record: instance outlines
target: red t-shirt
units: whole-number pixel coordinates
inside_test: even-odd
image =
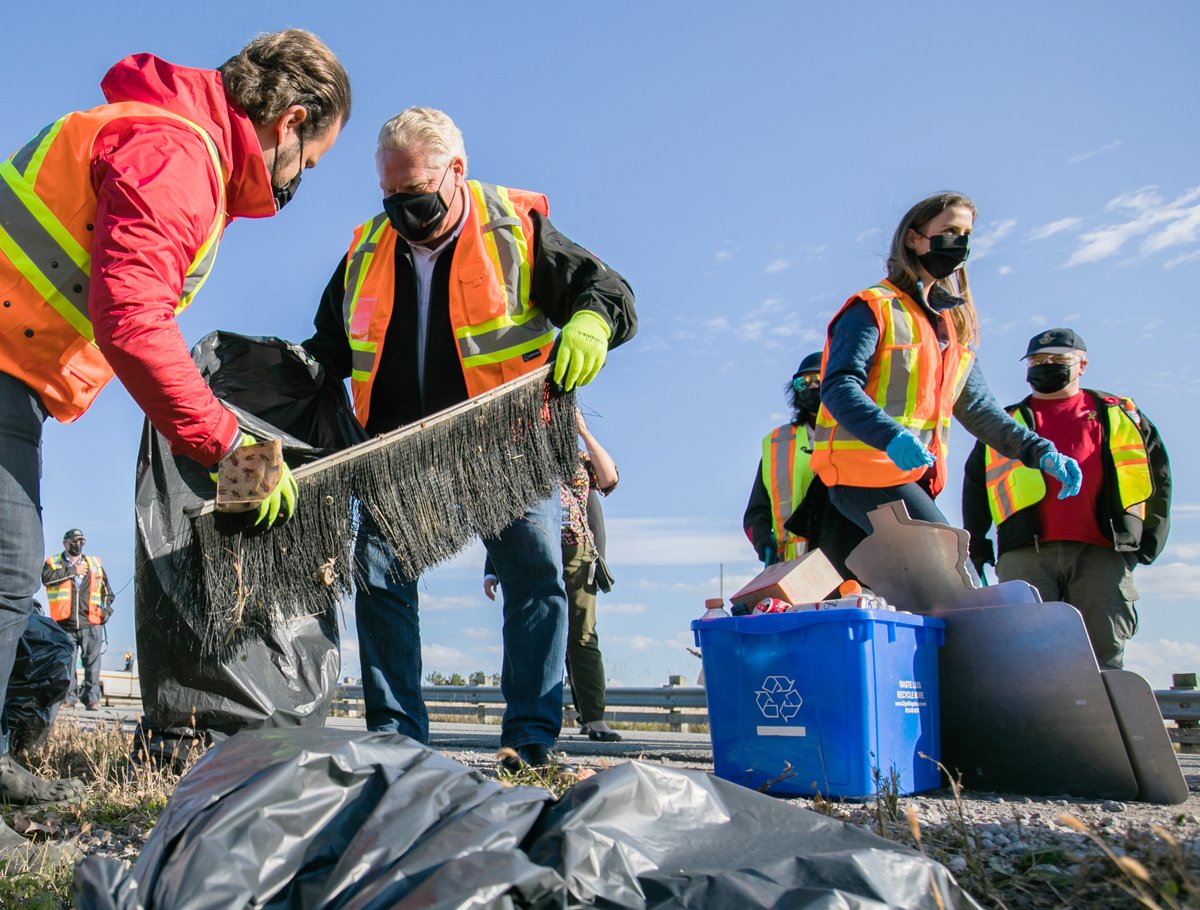
[[[1096,516],[1097,503],[1102,492],[1103,467],[1101,459],[1102,435],[1101,415],[1097,410],[1092,396],[1081,391],[1074,396],[1064,399],[1031,399],[1035,432],[1053,442],[1058,451],[1078,461],[1082,471],[1082,486],[1078,495],[1062,500],[1057,498],[1061,488],[1060,482],[1044,474],[1047,490],[1046,495],[1037,505],[1040,528],[1039,541],[1076,541],[1112,549],[1111,540],[1101,532]]]

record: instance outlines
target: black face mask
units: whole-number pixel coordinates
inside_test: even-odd
[[[82,550],[82,543],[78,542],[68,542],[66,545],[66,550],[67,554],[73,557],[76,557],[80,555]]]
[[[303,141],[302,135],[299,139],[299,158],[300,166],[296,175],[284,186],[277,186],[275,180],[278,161],[278,147],[276,151],[276,156],[272,164],[271,180],[273,195],[277,212],[281,210],[294,196],[301,182],[304,170]]]
[[[938,234],[929,237],[930,247],[928,251],[918,256],[918,261],[931,277],[938,280],[948,277],[966,261],[969,255],[969,235]]]
[[[1029,366],[1027,370],[1027,382],[1036,392],[1047,394],[1059,392],[1071,382],[1071,364],[1044,363]]]
[[[424,193],[397,193],[387,197],[383,201],[384,210],[394,228],[406,241],[418,243],[428,238],[440,225],[448,213],[449,208],[440,196],[440,190],[450,170],[450,164],[435,191]]]
[[[795,397],[797,407],[802,411],[814,415],[818,412],[821,403],[819,386],[814,386],[798,391]]]

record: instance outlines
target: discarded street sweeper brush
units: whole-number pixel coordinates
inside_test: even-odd
[[[351,589],[354,570],[351,546],[358,515],[365,509],[390,543],[409,578],[453,556],[476,536],[493,537],[574,472],[578,456],[574,394],[556,394],[548,385],[549,365],[428,418],[294,469],[299,492],[295,517],[271,530],[253,527],[245,513],[218,513],[212,500],[191,511],[191,525],[175,543],[176,587],[170,594],[181,609],[194,613],[189,619],[211,654],[227,653],[245,636],[288,617],[330,611]]]

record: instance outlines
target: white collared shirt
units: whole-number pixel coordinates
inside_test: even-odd
[[[430,249],[418,244],[410,243],[417,295],[417,311],[418,383],[421,397],[424,401],[424,385],[426,352],[432,279],[438,256],[460,235],[470,210],[471,200],[470,194],[463,189],[464,209],[459,222],[452,232],[436,248]]]

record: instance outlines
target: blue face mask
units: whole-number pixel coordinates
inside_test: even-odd
[[[418,243],[425,240],[435,231],[445,218],[449,209],[439,193],[451,168],[449,163],[436,191],[423,193],[397,193],[384,198],[383,207],[393,227],[406,241]]]

